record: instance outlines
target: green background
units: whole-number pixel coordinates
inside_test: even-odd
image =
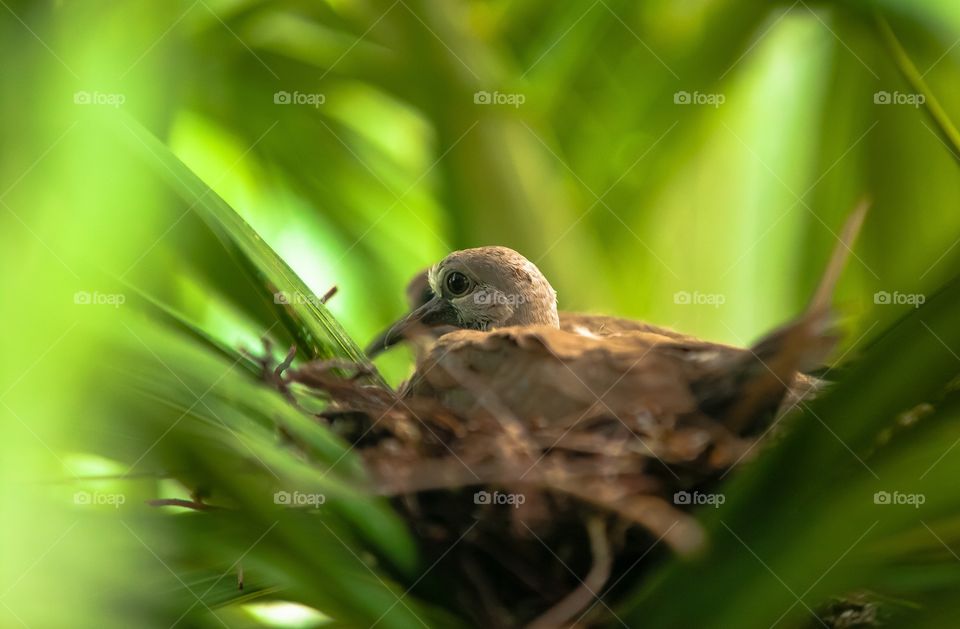
[[[404,309],[405,281],[453,249],[491,244],[509,245],[536,262],[557,289],[561,308],[640,318],[719,341],[743,345],[802,312],[817,283],[847,214],[864,195],[874,203],[834,300],[846,336],[834,359],[849,362],[913,307],[877,302],[877,292],[927,301],[956,275],[960,261],[960,148],[949,120],[960,118],[960,7],[950,0],[775,3],[745,0],[516,2],[243,0],[6,2],[0,8],[0,249],[3,337],[0,371],[0,626],[168,626],[192,604],[183,625],[222,626],[206,610],[234,577],[214,582],[269,525],[270,516],[210,530],[194,514],[162,517],[142,501],[177,493],[156,476],[182,470],[234,486],[237,503],[251,487],[223,471],[251,454],[310,486],[310,471],[281,459],[257,417],[288,413],[247,379],[219,378],[240,346],[256,351],[265,330],[283,347],[294,341],[235,251],[239,227],[209,230],[219,196],[302,278],[308,296],[339,287],[328,310],[361,346]],[[264,546],[250,583],[288,584],[282,595],[366,626],[415,580],[414,552],[381,502],[360,500],[331,517],[326,570],[305,560],[316,523],[283,521],[284,541]],[[957,426],[948,402],[945,421],[908,444],[909,452],[870,464],[891,492],[938,462],[925,491],[943,498],[923,525],[909,512],[874,542],[875,575],[895,575],[874,588],[923,612],[911,622],[940,626],[958,604],[943,593],[959,582],[960,523],[954,517]],[[863,375],[855,390],[864,399],[902,392],[869,423],[872,436],[957,374],[956,309],[941,309],[942,330],[930,318],[876,359],[883,375]],[[831,528],[851,500],[837,495],[818,503],[824,527],[799,527],[788,504],[769,521],[808,532],[791,553],[782,549],[789,530],[757,540],[757,551],[812,607],[856,583],[867,562],[836,569],[809,594],[802,591],[869,525]],[[735,626],[768,626],[794,598],[734,539],[728,563],[744,576],[738,598],[720,588],[706,607]],[[811,469],[838,473],[874,451],[872,437],[833,452],[812,440],[792,453]],[[338,590],[337,561],[352,562],[373,547],[396,564],[383,583],[361,569]],[[667,599],[651,590],[622,608],[673,627]],[[377,362],[390,382],[398,382],[409,370],[409,352],[400,349]],[[218,611],[228,626],[260,626],[251,611],[228,605]],[[76,491],[125,496],[120,507],[77,505]],[[382,626],[418,626],[398,604],[387,611]],[[476,103],[477,92],[499,93],[523,104]],[[811,618],[798,603],[781,624],[800,627]],[[416,613],[441,627],[449,620],[426,602]],[[233,387],[212,401],[191,407],[206,387]],[[278,92],[310,97],[321,105],[276,102]],[[319,326],[316,356],[347,351],[324,340]],[[340,445],[313,434],[325,456],[337,459]],[[384,519],[351,539],[355,520]],[[722,303],[680,304],[682,291]],[[810,484],[829,492],[836,479],[826,476]],[[720,104],[678,103],[684,93]],[[751,524],[752,507],[729,503]],[[773,601],[750,616],[753,598]],[[883,33],[886,20],[906,52]],[[876,548],[905,553],[877,560]],[[166,529],[178,517],[187,531]]]

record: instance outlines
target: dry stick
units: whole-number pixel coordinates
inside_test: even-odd
[[[555,450],[561,449],[579,453],[601,455],[607,458],[628,457],[638,454],[651,459],[658,459],[664,463],[673,464],[688,464],[693,462],[690,456],[683,453],[678,453],[660,442],[650,443],[621,438],[613,439],[593,434],[586,430],[581,433],[568,433],[556,438],[556,430],[535,432],[532,437],[537,445]],[[740,454],[753,448],[756,442],[752,439],[739,437],[723,426],[716,426],[713,433],[703,430],[710,438],[710,445],[715,447],[721,444],[730,449],[732,453],[729,457],[730,462],[737,461]],[[644,433],[643,437],[654,440],[658,439],[657,435]],[[679,433],[673,432],[674,437]]]
[[[292,345],[282,361],[273,366],[274,359],[272,354],[273,344],[267,336],[263,336],[261,340],[263,352],[263,356],[258,356],[244,347],[239,348],[240,353],[251,360],[261,368],[260,377],[265,383],[279,391],[285,398],[296,406],[299,406],[294,396],[283,377],[283,373],[290,367],[296,355],[297,345]]]
[[[759,359],[760,345],[775,339],[778,346],[775,354],[762,363],[766,369],[762,376],[757,378],[727,414],[726,425],[736,432],[743,430],[765,400],[769,398],[771,392],[784,388],[789,391],[789,386],[816,344],[823,335],[821,331],[829,315],[830,302],[840,275],[845,267],[870,205],[869,199],[862,197],[846,220],[817,289],[804,315],[797,321],[749,349]]]
[[[274,370],[274,376],[279,382],[283,382],[283,372],[287,370],[292,364],[296,356],[297,350],[296,344],[293,344],[289,349],[284,359],[278,364]]]
[[[338,289],[337,285],[333,285],[320,299],[320,304],[325,304],[337,293]]]
[[[701,550],[706,542],[706,534],[702,526],[694,515],[677,509],[667,500],[654,494],[635,493],[630,496],[622,492],[610,491],[610,485],[605,481],[592,484],[588,482],[557,484],[549,487],[565,493],[595,506],[609,510],[642,527],[655,536],[662,539],[674,552],[684,556],[689,556]]]
[[[557,473],[537,471],[523,482],[522,486],[563,493],[591,505],[614,513],[645,529],[657,537],[663,537],[664,542],[680,555],[688,555],[700,549],[705,541],[705,534],[694,516],[677,509],[665,499],[656,495],[653,488],[645,492],[632,491],[629,495],[626,488],[619,489],[606,478],[597,478],[597,464],[593,461],[585,461],[582,466],[564,468],[561,479]],[[374,478],[375,490],[382,495],[399,495],[434,489],[454,488],[479,484],[510,484],[515,479],[511,471],[495,463],[479,463],[472,467],[473,473],[481,478],[477,481],[460,464],[448,459],[433,460],[431,466],[420,462],[415,473],[404,474],[397,471],[404,468],[405,462],[390,464],[382,458],[378,466],[371,464],[370,452],[365,452],[365,459]],[[628,473],[639,482],[656,482],[653,477],[637,474],[633,462],[622,462],[624,473]]]
[[[858,202],[854,209],[846,220],[839,236],[839,242],[834,248],[830,260],[818,286],[817,290],[808,309],[808,313],[815,314],[828,309],[840,275],[845,267],[853,246],[860,232],[871,203],[868,197],[863,197]]]
[[[593,601],[609,579],[612,563],[612,557],[606,533],[606,527],[602,518],[594,516],[588,521],[587,527],[593,558],[593,565],[581,585],[528,625],[526,629],[553,629],[567,626],[570,621]]]
[[[509,617],[507,611],[497,598],[496,594],[490,583],[484,578],[483,571],[477,566],[475,562],[467,558],[462,558],[461,564],[467,580],[475,587],[479,599],[487,612],[486,616],[491,619],[495,626],[507,626]]]
[[[505,467],[498,462],[481,462],[474,464],[473,475],[455,460],[449,457],[416,460],[416,472],[405,474],[397,473],[410,461],[402,458],[391,457],[382,451],[364,448],[361,452],[373,477],[375,489],[380,495],[389,496],[441,489],[452,489],[483,484],[509,484],[516,481],[516,470]],[[565,465],[565,481],[572,483],[579,480],[596,478],[600,481],[595,461],[591,460],[578,465]],[[570,488],[567,483],[550,478],[549,473],[534,471],[521,483],[527,486],[566,491]],[[634,461],[620,461],[611,471],[650,479],[651,483],[655,482],[655,477],[638,472]]]

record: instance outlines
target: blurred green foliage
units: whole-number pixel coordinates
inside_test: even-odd
[[[237,348],[257,349],[265,332],[282,347],[297,342],[302,357],[348,355],[404,309],[403,288],[408,278],[452,249],[488,244],[510,245],[537,263],[558,290],[561,308],[642,318],[721,341],[744,344],[803,310],[849,209],[865,193],[874,205],[836,298],[848,335],[836,358],[842,365],[867,351],[837,390],[782,450],[735,480],[732,502],[712,522],[718,543],[700,563],[669,565],[617,608],[632,625],[691,626],[713,617],[717,626],[767,626],[800,597],[779,624],[803,627],[810,607],[858,582],[918,609],[908,626],[944,627],[960,613],[948,593],[960,582],[960,529],[956,520],[957,405],[949,395],[922,427],[885,451],[874,443],[910,405],[936,398],[958,370],[957,284],[948,285],[960,265],[960,153],[929,109],[934,96],[947,118],[960,119],[960,8],[951,0],[899,0],[772,3],[753,0],[650,1],[352,1],[254,0],[7,2],[0,9],[0,42],[6,62],[0,77],[0,209],[4,339],[0,383],[2,493],[0,503],[0,626],[260,626],[260,617],[235,605],[212,608],[237,598],[233,570],[243,554],[250,594],[299,601],[349,625],[450,626],[455,612],[404,594],[422,572],[413,541],[383,502],[356,494],[348,483],[363,473],[341,444],[254,382],[256,367]],[[209,478],[250,516],[244,526],[214,513],[167,515],[142,501],[187,493],[157,472]],[[268,496],[284,483],[340,497],[322,519],[277,514]],[[935,499],[924,513],[880,517],[862,495],[915,486]],[[329,476],[280,453],[271,430],[277,420],[309,445],[315,460],[338,468]],[[880,19],[887,20],[929,92],[909,83]],[[397,351],[377,364],[392,383],[406,374],[410,355]],[[682,294],[722,296],[722,305],[683,304]],[[123,504],[84,505],[92,496],[123,496]],[[896,301],[918,294],[931,303],[918,310]],[[337,286],[328,311],[316,298]],[[274,303],[276,290],[294,296],[291,304]]]

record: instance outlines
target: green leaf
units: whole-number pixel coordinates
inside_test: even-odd
[[[721,489],[727,500],[720,509],[702,512],[712,536],[709,551],[690,562],[675,560],[625,601],[620,612],[626,623],[656,626],[716,626],[765,627],[789,618],[783,626],[794,626],[831,597],[884,582],[895,566],[886,565],[886,540],[906,530],[922,529],[921,517],[930,520],[956,512],[960,504],[953,480],[960,471],[960,461],[947,458],[921,476],[958,435],[960,413],[955,405],[925,420],[944,429],[911,440],[900,438],[875,454],[880,432],[895,425],[897,416],[923,402],[938,403],[946,386],[960,371],[954,348],[960,348],[960,329],[955,322],[960,309],[960,278],[905,317],[873,343],[825,396],[810,403],[802,414],[791,419],[791,433]],[[927,497],[923,510],[875,504],[873,496],[876,491],[920,493]],[[689,587],[705,574],[710,574],[710,587]],[[946,555],[943,560],[951,565],[956,558]]]
[[[119,113],[114,121],[116,130],[127,140],[126,144],[150,165],[204,221],[227,249],[262,288],[262,298],[275,306],[278,317],[296,340],[303,355],[310,359],[340,357],[365,365],[370,364],[363,352],[307,286],[276,253],[222,198],[199,178],[158,139],[137,121]]]

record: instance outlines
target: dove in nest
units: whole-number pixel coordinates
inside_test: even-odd
[[[431,267],[417,274],[406,286],[406,297],[410,314],[377,335],[365,350],[371,359],[414,334],[435,337],[457,329],[490,329],[504,326],[482,314],[474,321],[456,318],[453,324],[437,321],[439,313],[423,312],[416,314],[419,309],[430,304],[437,294],[430,282]],[[500,305],[497,309],[501,315],[514,301],[532,305],[539,313],[529,314],[522,311],[521,318],[539,320],[550,325],[554,322],[550,310],[556,310],[556,294],[537,267],[517,252],[504,247],[484,247],[477,249],[456,252],[447,258],[459,259],[464,265],[477,256],[496,259],[496,267],[518,266],[526,270],[527,264],[535,274],[550,289],[543,293],[543,302],[553,301],[553,306],[527,301],[524,291],[513,297],[496,288],[478,291],[473,298],[489,306]],[[694,337],[663,327],[640,321],[610,316],[559,311],[557,315],[559,329],[585,335],[606,336],[626,332],[650,332],[676,339],[696,340]],[[449,280],[457,282],[459,278]]]
[[[714,343],[640,321],[558,311],[557,294],[538,267],[516,251],[503,247],[483,247],[454,252],[408,284],[410,312],[377,337],[367,351],[372,356],[406,340],[417,341],[416,371],[398,393],[376,389],[381,397],[371,403],[369,387],[356,389],[353,403],[371,423],[357,440],[378,492],[402,496],[410,520],[442,541],[434,549],[440,560],[449,552],[451,541],[476,534],[447,557],[458,566],[492,553],[482,540],[494,540],[499,558],[525,557],[534,566],[542,546],[584,551],[582,537],[572,533],[586,513],[590,541],[592,589],[600,592],[612,574],[604,519],[613,513],[685,556],[702,549],[706,534],[673,492],[708,488],[744,459],[765,436],[771,420],[818,389],[821,381],[804,373],[820,365],[837,340],[829,324],[828,307],[835,283],[867,209],[864,202],[849,219],[818,289],[805,313],[746,348]],[[499,594],[517,609],[536,599],[541,613],[528,627],[568,626],[578,588],[561,599],[526,588],[506,563],[491,581],[507,584]],[[508,517],[476,499],[462,511],[451,509],[459,494],[436,491],[471,486],[507,488],[529,501]],[[650,548],[630,537],[614,543],[620,556],[636,551],[641,561]],[[329,391],[329,376],[322,370],[299,374],[301,383],[315,377]],[[557,592],[579,584],[549,582]]]
[[[556,292],[536,265],[511,248],[494,246],[455,251],[410,283],[407,293],[413,310],[376,338],[367,351],[372,355],[419,334],[436,340],[418,355],[416,371],[404,390],[405,395],[438,399],[449,409],[467,416],[479,409],[529,422],[568,425],[603,416],[673,425],[676,421],[710,418],[743,435],[761,427],[788,401],[794,403],[819,387],[819,381],[802,373],[820,365],[836,340],[827,323],[827,302],[848,249],[842,241],[806,314],[747,348],[714,343],[643,322],[613,317],[558,312]],[[847,224],[845,240],[852,239],[863,216],[858,211]]]

